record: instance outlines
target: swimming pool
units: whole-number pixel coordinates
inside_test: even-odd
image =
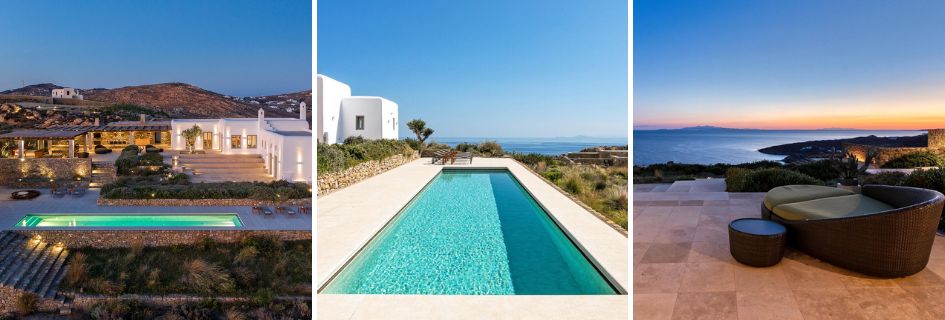
[[[456,170],[444,169],[325,286],[321,293],[354,294],[558,295],[571,294],[616,294],[615,289],[583,254],[521,185],[508,170]]]
[[[40,227],[241,227],[242,223],[237,214],[133,214],[99,215],[53,214],[28,214],[14,226],[19,227],[33,228]]]

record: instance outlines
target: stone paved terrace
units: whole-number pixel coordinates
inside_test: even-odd
[[[293,216],[278,214],[267,216],[252,213],[249,206],[192,206],[188,207],[178,206],[100,206],[96,204],[96,200],[99,196],[99,189],[89,189],[86,194],[78,198],[68,195],[61,198],[56,198],[52,196],[49,189],[37,189],[43,194],[32,200],[10,200],[10,193],[21,189],[13,189],[6,187],[0,187],[0,230],[10,229],[27,214],[120,214],[175,213],[234,213],[238,214],[243,224],[243,230],[312,230],[312,216],[308,214],[297,214]]]
[[[678,182],[671,185],[634,185],[633,209],[634,316],[638,319],[944,319],[945,313],[945,237],[936,237],[930,262],[925,270],[913,276],[895,279],[880,279],[868,277],[836,267],[789,248],[779,265],[767,268],[754,268],[736,263],[729,253],[727,223],[733,219],[745,217],[759,217],[763,193],[725,193],[723,179]]]
[[[329,319],[624,319],[629,314],[626,295],[399,295],[325,294],[319,294],[318,317]],[[318,198],[317,217],[317,267],[316,281],[320,288],[362,247],[415,195],[445,166],[430,164],[430,158],[421,158]],[[618,232],[513,160],[504,158],[476,158],[471,165],[463,161],[447,167],[508,168],[548,211],[596,260],[618,285],[628,291],[628,241],[626,235]]]

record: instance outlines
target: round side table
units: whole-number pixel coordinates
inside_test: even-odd
[[[784,254],[786,238],[786,228],[777,222],[756,218],[734,219],[729,225],[729,233],[730,251],[735,260],[744,264],[756,267],[767,267],[779,263]]]

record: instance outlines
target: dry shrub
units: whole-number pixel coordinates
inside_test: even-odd
[[[241,249],[238,253],[234,259],[235,264],[245,265],[254,262],[258,255],[258,251],[255,246],[248,246]]]
[[[88,275],[87,256],[80,252],[76,252],[72,257],[72,259],[68,267],[65,277],[66,282],[71,286],[73,286],[85,280]]]
[[[235,308],[230,307],[232,308],[227,309],[224,314],[224,319],[227,320],[246,320],[248,319],[246,315],[240,311]]]
[[[22,293],[17,297],[15,305],[16,311],[21,315],[28,315],[36,311],[40,300],[38,296],[32,293]]]
[[[258,278],[257,274],[249,268],[243,267],[237,267],[233,269],[233,274],[237,282],[241,285],[245,287],[249,287],[253,286],[256,282]]]
[[[85,282],[88,289],[95,292],[110,295],[119,294],[123,289],[123,285],[120,285],[106,279],[99,277],[94,277],[89,279]]]
[[[155,268],[148,273],[147,280],[147,287],[152,290],[157,289],[160,284],[160,274],[161,270],[159,268]]]
[[[181,278],[181,281],[197,292],[206,294],[223,293],[229,293],[233,291],[235,287],[233,279],[219,266],[198,258],[185,263],[184,268],[184,273]]]

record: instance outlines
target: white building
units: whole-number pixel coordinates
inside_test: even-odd
[[[52,91],[52,98],[64,98],[77,99],[81,100],[83,97],[75,88],[68,88],[54,89]]]
[[[306,107],[304,101],[300,106],[300,118],[266,118],[262,109],[258,110],[258,117],[254,118],[192,119],[172,119],[171,124],[171,149],[176,150],[187,150],[186,142],[181,133],[195,125],[201,128],[203,134],[195,140],[195,149],[213,151],[223,154],[258,154],[262,157],[267,174],[278,180],[312,182],[312,145],[311,140],[312,132],[306,119]]]
[[[331,144],[343,142],[346,137],[359,136],[368,139],[399,139],[398,129],[399,121],[397,104],[381,97],[365,96],[352,96],[350,87],[343,83],[323,75],[317,75],[315,92],[316,116],[315,121],[319,142]]]

